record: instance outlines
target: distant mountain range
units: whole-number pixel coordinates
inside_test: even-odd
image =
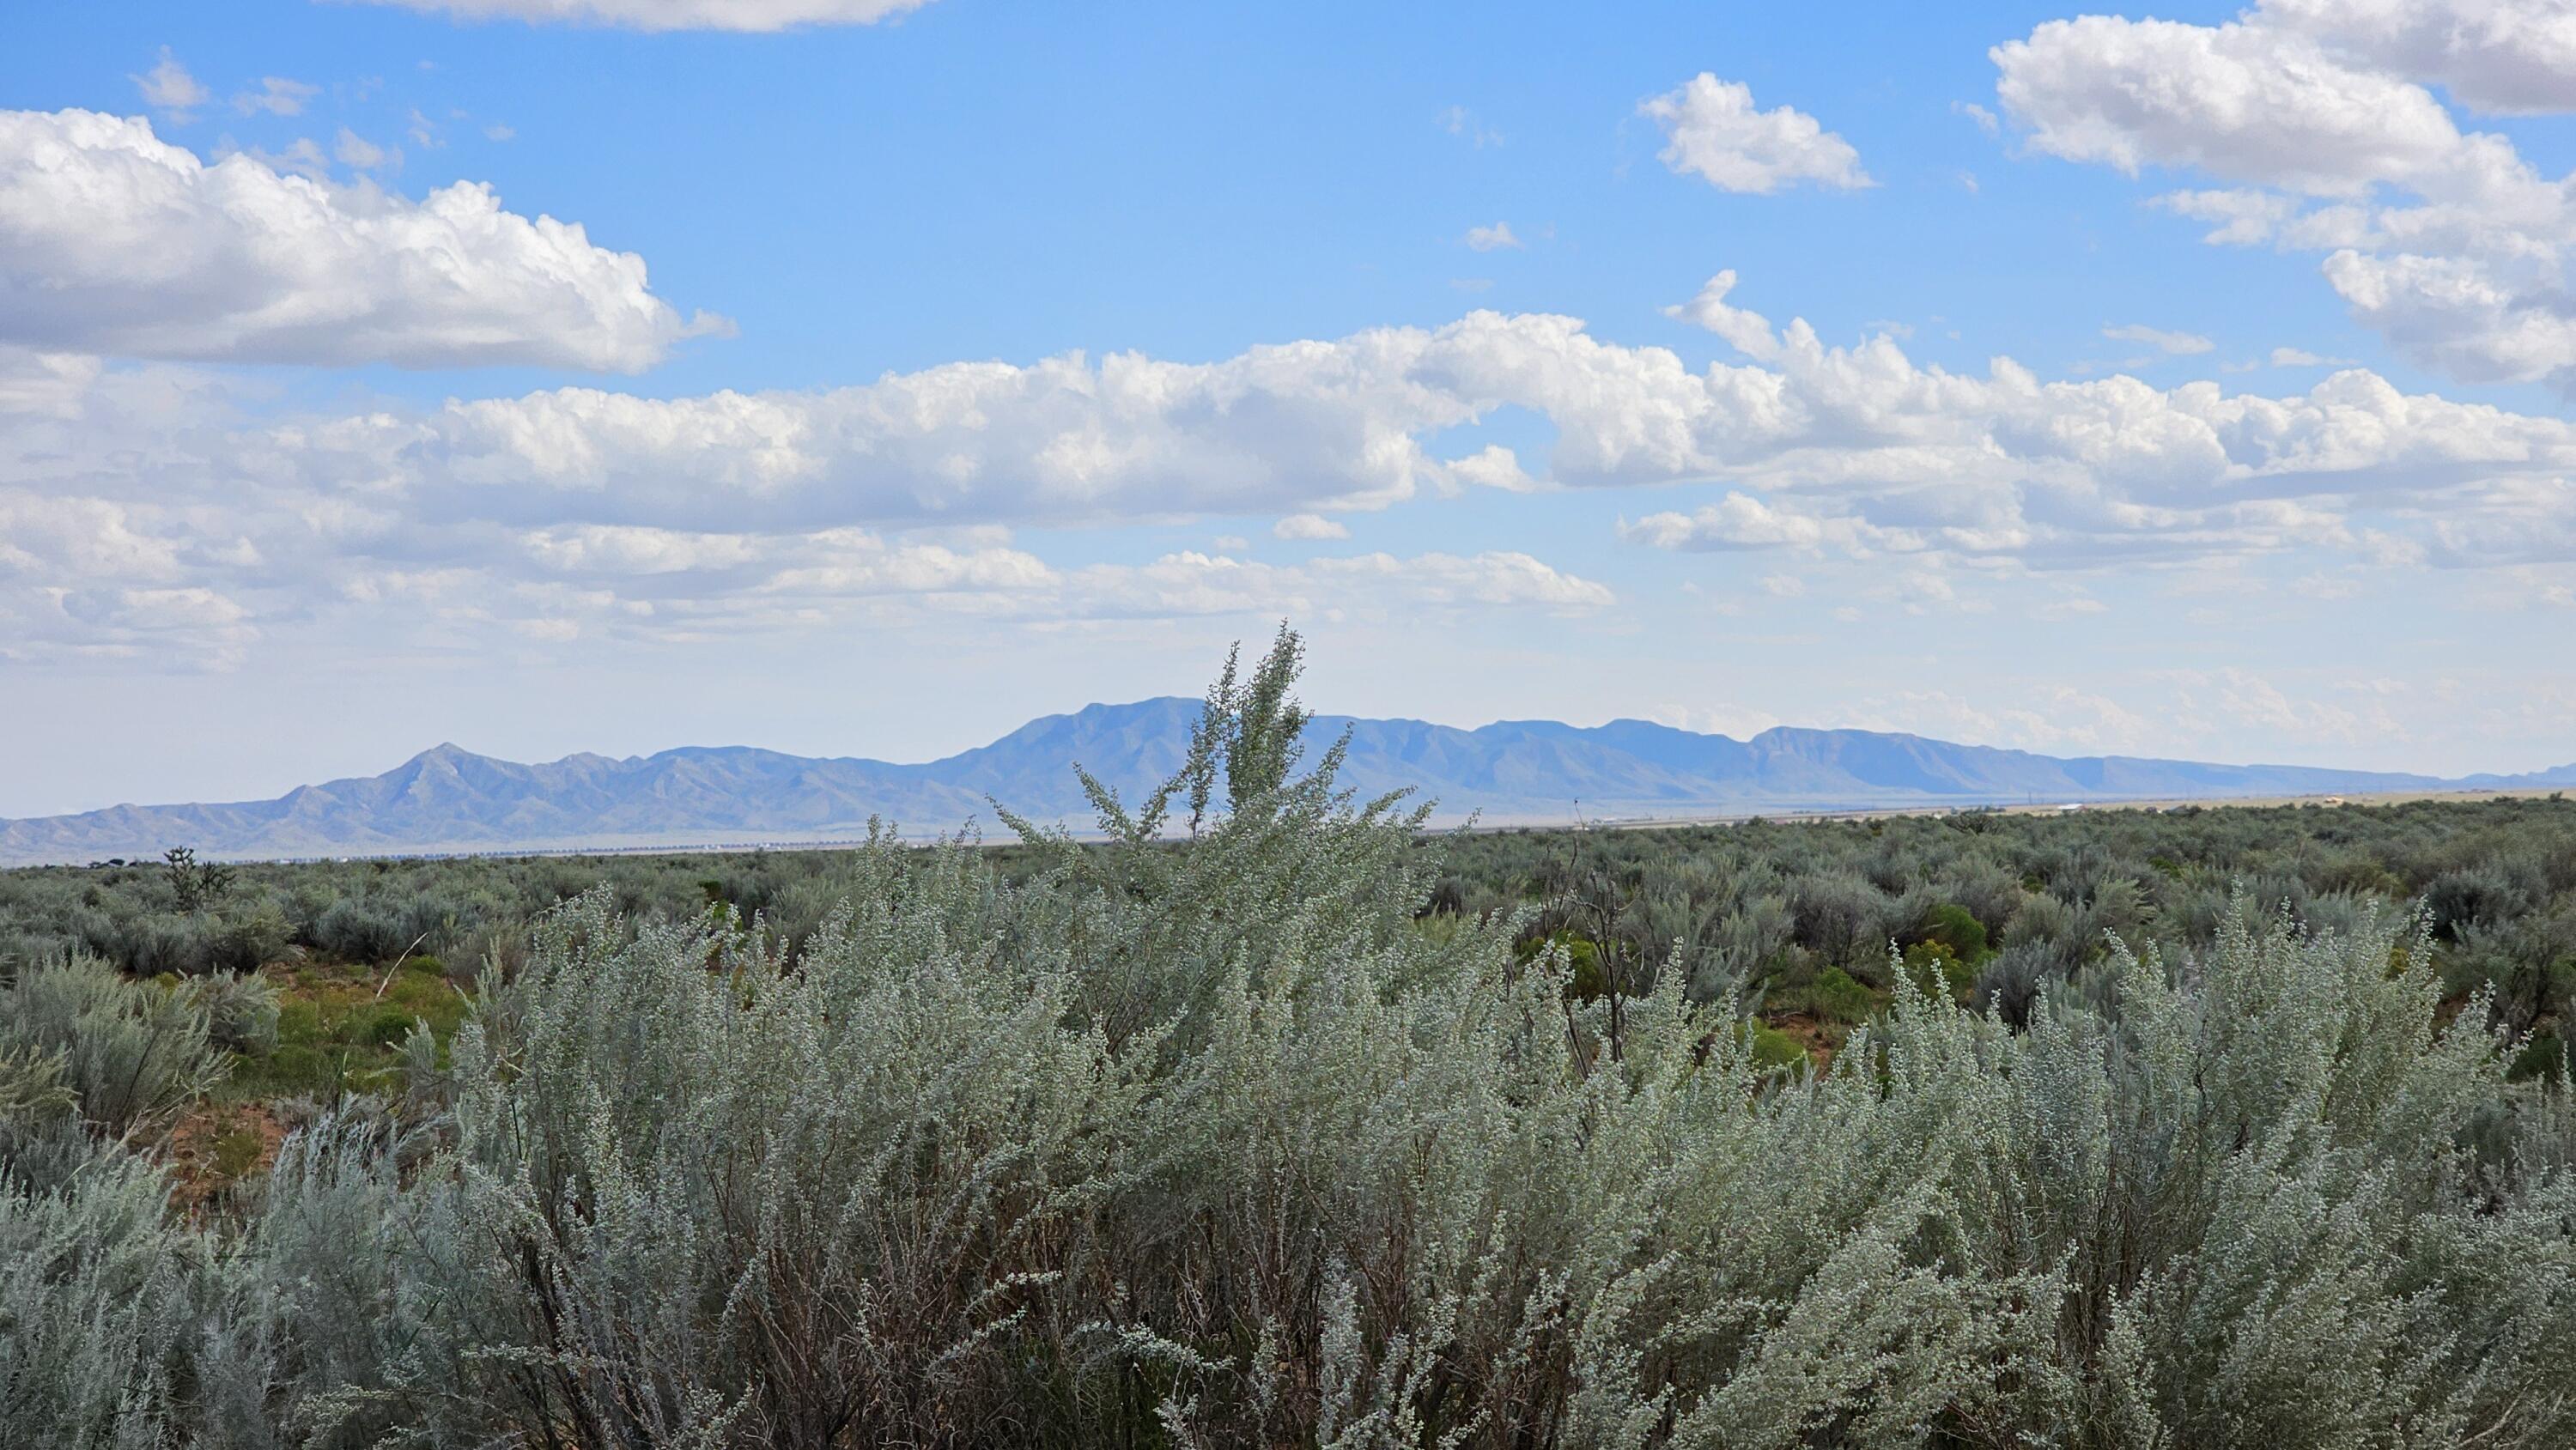
[[[690,747],[622,760],[584,753],[541,765],[506,762],[442,744],[383,774],[301,787],[269,802],[125,806],[73,815],[0,821],[0,864],[148,857],[179,844],[222,857],[277,857],[836,841],[862,835],[872,814],[924,834],[992,818],[991,800],[1037,819],[1087,825],[1090,816],[1072,772],[1077,761],[1133,800],[1179,767],[1198,701],[1166,698],[1040,718],[988,745],[925,764],[808,758],[748,747]],[[1773,729],[1743,741],[1627,719],[1585,729],[1547,721],[1502,722],[1467,731],[1418,721],[1321,717],[1310,728],[1309,758],[1347,727],[1353,735],[1344,780],[1364,794],[1414,786],[1450,821],[1476,811],[1489,823],[1561,823],[1583,818],[1723,816],[1778,811],[2576,786],[2576,764],[2520,776],[2440,777],[2285,766],[2234,766],[2116,756],[2065,758],[1860,730]]]

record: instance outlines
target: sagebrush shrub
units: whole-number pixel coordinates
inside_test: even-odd
[[[119,1149],[86,1150],[78,1167],[50,1183],[31,1180],[14,1162],[0,1174],[0,1442],[25,1447],[147,1447],[192,1444],[186,1402],[209,1306],[203,1297],[207,1245],[203,1236],[168,1221],[168,1188],[160,1169]]]
[[[106,963],[86,956],[47,962],[19,973],[14,982],[0,989],[0,1048],[31,1049],[56,1056],[61,1081],[73,1094],[81,1117],[105,1135],[123,1136],[159,1125],[223,1077],[223,1059],[211,1042],[209,1015],[195,985],[174,988],[127,979]]]
[[[196,996],[206,1015],[210,1040],[217,1046],[234,1052],[253,1053],[272,1051],[278,1044],[281,1010],[277,989],[257,972],[240,973],[225,971],[208,976],[193,986]]]
[[[408,1039],[398,1100],[351,1104],[298,1133],[241,1223],[205,1237],[167,1227],[148,1178],[108,1148],[86,1186],[0,1194],[0,1310],[45,1328],[6,1352],[32,1394],[0,1401],[0,1442],[145,1444],[627,1447],[944,1446],[2186,1447],[2325,1450],[2576,1443],[2576,1130],[2563,1083],[2514,1085],[2482,1010],[2444,1015],[2433,942],[2392,915],[2321,933],[2240,907],[2187,959],[2096,938],[2070,963],[2053,932],[2013,940],[2021,1030],[1891,974],[1892,1006],[1823,1068],[1668,970],[1643,994],[1574,995],[1562,945],[1518,951],[1530,911],[1417,920],[1440,861],[1398,802],[1341,796],[1330,753],[1307,776],[1277,769],[1286,698],[1259,672],[1202,728],[1183,776],[1143,802],[1095,788],[1105,845],[1014,822],[1030,844],[1017,880],[962,845],[916,851],[883,836],[844,858],[843,898],[797,946],[727,908],[638,916],[594,891],[543,918],[516,973],[486,981],[444,1064],[425,1033]],[[1770,890],[1715,906],[1719,949],[1782,950],[1792,904]],[[2127,910],[2096,883],[2072,910]]]

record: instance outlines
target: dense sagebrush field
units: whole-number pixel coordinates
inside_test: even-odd
[[[1009,821],[1018,841],[758,855],[28,870],[0,880],[0,1442],[12,1446],[1609,1446],[2566,1447],[2576,1431],[2576,1134],[2558,1037],[2576,991],[2576,802],[1929,817],[1664,831],[1426,835],[1398,806],[1337,796],[1328,760],[1295,770],[1287,649],[1215,695],[1192,768],[1155,802],[1101,801],[1103,842]]]

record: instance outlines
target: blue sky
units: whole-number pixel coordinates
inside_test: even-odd
[[[1311,635],[1318,706],[1446,721],[1641,716],[1741,735],[1773,723],[1854,724],[2037,749],[2467,771],[2576,760],[2576,428],[2567,421],[2576,35],[2544,0],[2428,5],[2332,0],[2159,11],[2159,24],[2043,6],[1056,6],[939,0],[880,16],[883,0],[491,0],[92,6],[39,2],[14,10],[0,58],[0,682],[0,815],[251,794],[382,767],[441,738],[515,759],[711,742],[924,759],[1083,701],[1196,691],[1227,642],[1289,616]]]

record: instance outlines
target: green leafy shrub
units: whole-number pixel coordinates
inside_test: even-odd
[[[1876,1009],[1876,999],[1869,989],[1839,967],[1829,967],[1820,973],[1811,991],[1818,1011],[1829,1020],[1847,1024],[1856,1024],[1867,1020]]]
[[[216,1169],[226,1180],[238,1180],[256,1168],[265,1150],[265,1141],[260,1133],[250,1128],[232,1128],[218,1135],[213,1142],[212,1149]]]
[[[1963,1002],[1973,994],[1978,978],[1976,967],[1955,954],[1945,940],[1927,939],[1905,948],[1901,961],[1904,973],[1917,990]]]
[[[2514,1055],[2507,1076],[2512,1081],[2524,1081],[2567,1073],[2576,1066],[2569,1058],[2566,1042],[2554,1031],[2538,1033],[2528,1039]]]
[[[1751,1064],[1758,1070],[1771,1071],[1809,1064],[1811,1059],[1805,1047],[1786,1033],[1757,1020],[1746,1023]]]
[[[1578,1000],[1591,1001],[1601,998],[1610,990],[1610,979],[1604,967],[1600,947],[1592,940],[1562,934],[1555,943],[1565,953],[1569,966],[1567,993]]]
[[[389,1047],[398,1045],[411,1034],[415,1019],[398,1006],[385,1006],[377,1009],[352,1022],[351,1040],[374,1046]]]
[[[1951,902],[1944,902],[1933,907],[1921,933],[1921,942],[1936,945],[1945,950],[1949,956],[1971,968],[1981,963],[1990,953],[1986,927],[1967,907]]]

